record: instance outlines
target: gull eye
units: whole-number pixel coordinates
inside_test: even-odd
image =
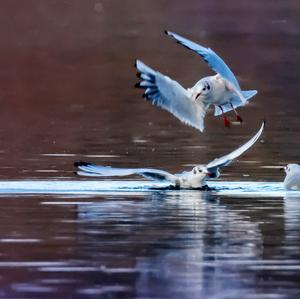
[[[202,90],[203,91],[207,90],[206,89],[205,86]]]

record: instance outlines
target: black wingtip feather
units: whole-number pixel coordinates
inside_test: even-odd
[[[170,35],[168,30],[164,30],[164,32],[166,35]]]
[[[87,162],[81,161],[75,161],[74,164],[75,167],[86,166],[88,166],[92,164]]]
[[[156,79],[154,75],[149,73],[146,75],[151,79],[147,81],[150,81],[148,82],[155,83],[156,81]]]
[[[143,88],[140,86],[140,82],[138,82],[133,86],[136,88]]]

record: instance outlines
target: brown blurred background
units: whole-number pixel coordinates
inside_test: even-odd
[[[187,165],[205,162],[234,148],[250,137],[258,127],[262,118],[266,117],[268,124],[263,144],[258,145],[242,159],[241,164],[236,164],[227,171],[228,175],[241,177],[239,166],[244,168],[246,173],[252,173],[253,179],[279,179],[282,175],[259,166],[275,165],[298,161],[299,110],[298,95],[300,88],[298,81],[299,67],[300,26],[299,21],[300,6],[298,1],[190,1],[144,0],[140,1],[42,0],[2,0],[0,4],[0,139],[1,179],[53,177],[73,178],[72,161],[78,159],[87,159],[98,163],[125,166],[148,166],[165,168],[171,171],[179,171]],[[134,89],[135,77],[134,59],[139,58],[154,68],[176,79],[185,87],[190,87],[203,76],[212,73],[200,57],[177,45],[162,33],[164,29],[172,30],[206,46],[213,48],[230,66],[237,76],[243,89],[257,89],[259,93],[248,106],[239,110],[246,123],[227,130],[220,119],[209,114],[206,119],[207,128],[204,134],[184,125],[166,112],[152,106],[142,99],[140,90]],[[85,155],[112,155],[108,157],[85,157]]]

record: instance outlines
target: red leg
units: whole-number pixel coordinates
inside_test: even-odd
[[[230,126],[230,122],[225,115],[223,110],[222,106],[219,106],[220,110],[221,108],[222,114],[222,115],[225,127],[229,127]]]
[[[236,116],[236,120],[241,123],[242,122],[243,122],[242,118],[240,116],[237,112],[233,105],[232,104],[231,102],[230,104]]]

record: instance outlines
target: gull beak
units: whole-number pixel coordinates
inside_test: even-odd
[[[213,173],[209,172],[206,172],[206,174],[208,177],[212,177]]]
[[[201,94],[201,92],[197,94],[195,98],[197,101],[198,98]]]
[[[285,167],[282,167],[278,169],[281,171],[285,171]]]

